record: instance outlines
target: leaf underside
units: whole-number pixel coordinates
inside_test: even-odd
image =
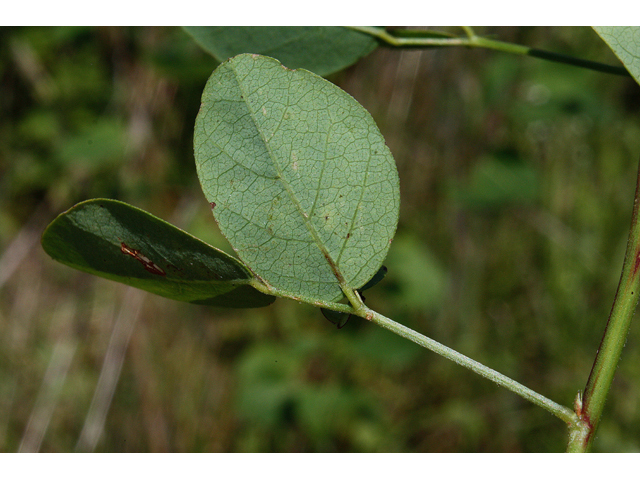
[[[214,26],[206,27],[183,27],[203,49],[212,55],[219,61],[244,53],[264,54],[277,59],[291,68],[304,68],[322,76],[344,69],[370,53],[378,46],[377,41],[369,35],[343,27],[329,26],[298,26],[218,27]]]
[[[336,301],[343,297],[341,285],[354,289],[361,287],[379,270],[395,233],[399,210],[399,180],[394,160],[370,114],[350,96],[331,83],[306,70],[289,70],[273,59],[257,55],[240,55],[220,65],[211,76],[205,88],[194,132],[194,148],[199,179],[221,230],[244,263],[277,294],[294,297],[303,296],[323,301]]]
[[[631,74],[638,84],[640,84],[640,27],[636,26],[594,26],[593,28],[598,34],[609,46]]]
[[[251,272],[234,258],[164,221],[144,211],[122,202],[108,199],[93,199],[76,205],[56,218],[46,229],[42,238],[43,248],[53,259],[79,270],[142,289],[171,299],[223,307],[255,307],[266,306],[274,301],[275,297],[262,294],[248,285],[252,278]]]

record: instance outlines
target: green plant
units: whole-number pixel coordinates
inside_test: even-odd
[[[203,104],[196,122],[194,142],[199,179],[219,226],[241,259],[237,260],[153,216],[121,202],[104,199],[85,201],[58,217],[43,234],[43,248],[55,259],[76,268],[177,300],[227,307],[258,307],[267,305],[280,296],[318,306],[340,327],[351,314],[372,321],[490,379],[553,413],[569,426],[569,451],[586,451],[592,441],[636,303],[638,287],[638,231],[635,209],[628,249],[616,302],[590,379],[583,394],[579,394],[573,411],[552,401],[505,376],[366,307],[361,293],[378,275],[394,235],[399,215],[398,175],[392,157],[371,117],[356,101],[323,78],[304,70],[289,70],[273,59],[255,54],[265,51],[237,39],[247,39],[246,29],[189,30],[201,44],[227,47],[209,50],[221,59],[238,54],[215,69],[203,94]],[[435,32],[333,27],[325,29],[301,29],[292,36],[318,46],[327,37],[336,43],[327,43],[329,55],[296,56],[309,49],[290,49],[282,34],[265,28],[254,39],[289,67],[308,67],[324,75],[340,69],[373,50],[376,39],[397,47],[464,46],[489,48],[555,60],[614,73],[627,71],[483,39],[467,28],[464,38]],[[637,52],[628,56],[638,29],[597,29],[638,81]]]

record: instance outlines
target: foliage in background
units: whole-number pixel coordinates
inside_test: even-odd
[[[241,312],[180,304],[149,295],[127,293],[126,288],[54,265],[36,246],[42,228],[56,213],[87,197],[111,197],[133,203],[226,251],[197,183],[191,147],[192,130],[203,87],[215,64],[181,29],[20,28],[0,30],[0,300],[0,403],[0,450],[73,451],[85,426],[91,423],[92,398],[115,325],[122,319],[137,320],[97,450],[110,451],[561,451],[566,431],[554,418],[482,379],[358,318],[339,331],[311,308],[282,300],[265,309]],[[631,80],[494,52],[458,50],[413,52],[380,49],[331,79],[371,111],[399,164],[402,201],[400,229],[386,262],[390,274],[366,296],[375,308],[567,404],[583,386],[615,289],[625,245],[640,136],[638,89]],[[594,450],[640,451],[639,329],[633,325]],[[593,31],[586,28],[504,28],[488,31],[502,39],[611,63],[616,59]],[[422,281],[422,296],[411,279]]]

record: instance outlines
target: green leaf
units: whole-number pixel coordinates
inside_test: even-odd
[[[240,55],[220,65],[211,76],[204,90],[201,109],[196,120],[194,143],[196,163],[200,182],[222,232],[243,261],[275,294],[297,298],[302,296],[321,301],[337,301],[344,295],[340,287],[359,289],[378,271],[387,253],[397,225],[399,210],[399,180],[394,160],[370,114],[350,96],[331,83],[305,70],[289,70],[273,59],[257,55]]]
[[[640,27],[636,26],[594,26],[593,28],[598,34],[609,46],[638,83],[640,84]]]
[[[172,299],[202,304],[226,307],[260,307],[272,303],[276,298],[258,292],[249,285],[252,275],[240,262],[172,225],[144,211],[122,202],[106,199],[92,199],[78,204],[55,219],[46,229],[42,238],[43,248],[53,259],[79,270],[132,286]]]
[[[264,54],[276,58],[291,68],[304,68],[322,76],[344,69],[370,53],[378,46],[377,41],[369,35],[343,27],[315,27],[274,26],[270,27],[183,27],[203,49],[220,61],[244,53]]]

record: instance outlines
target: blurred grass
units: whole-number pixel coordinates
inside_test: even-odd
[[[357,318],[339,332],[313,308],[284,300],[259,310],[219,310],[169,301],[73,271],[48,259],[37,243],[43,227],[59,213],[84,199],[101,196],[120,199],[145,209],[228,251],[214,224],[196,178],[190,139],[202,89],[216,63],[176,28],[3,28],[0,32],[0,451],[205,451],[238,452],[324,451],[463,452],[562,451],[566,429],[556,418],[455,365]],[[397,160],[402,183],[401,224],[387,261],[389,275],[366,296],[371,307],[470,356],[568,406],[585,384],[617,284],[627,236],[640,143],[640,88],[631,80],[531,59],[478,50],[379,51],[331,78],[372,112]],[[594,448],[598,451],[640,451],[640,329],[633,324]],[[499,39],[610,63],[617,61],[590,28],[482,28]]]

